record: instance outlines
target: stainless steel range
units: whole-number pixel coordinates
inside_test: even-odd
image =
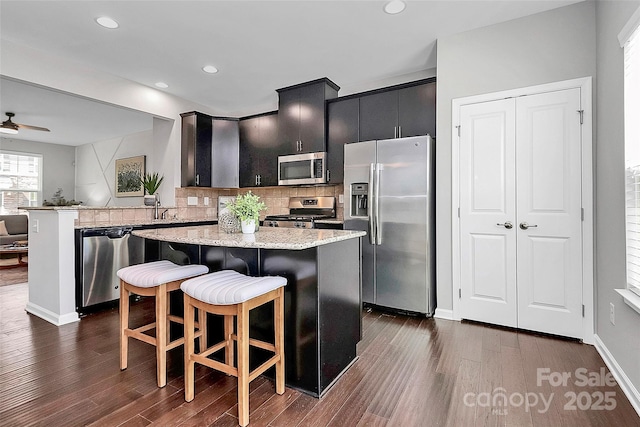
[[[264,226],[273,227],[298,228],[315,228],[314,221],[319,219],[336,218],[335,203],[335,197],[326,197],[320,196],[318,197],[290,197],[289,202],[289,209],[290,213],[286,215],[274,215],[265,217]]]

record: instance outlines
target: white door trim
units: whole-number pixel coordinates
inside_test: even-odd
[[[508,98],[575,88],[581,89],[581,103],[583,111],[582,140],[582,201],[584,212],[584,218],[582,226],[583,236],[582,244],[583,292],[584,313],[583,322],[583,343],[594,344],[595,322],[594,309],[595,303],[594,272],[594,204],[593,183],[592,100],[592,76],[575,79],[468,97],[453,99],[452,104],[452,195],[451,217],[452,223],[452,316],[454,320],[461,320],[459,295],[460,283],[460,242],[458,209],[459,205],[459,140],[457,127],[460,123],[460,106]]]

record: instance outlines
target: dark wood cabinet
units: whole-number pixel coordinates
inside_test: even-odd
[[[239,124],[239,136],[240,140],[239,151],[239,187],[272,186],[277,185],[277,158],[279,154],[280,146],[278,132],[279,124],[278,111],[240,119]]]
[[[337,97],[339,87],[328,79],[325,78],[277,90],[279,97],[279,139],[281,146],[281,154],[290,154],[325,151],[325,101]]]
[[[196,112],[181,113],[182,120],[181,151],[181,186],[184,187],[194,186],[211,187],[212,135],[212,117],[202,113]]]
[[[436,84],[431,82],[378,92],[360,97],[360,140],[363,141],[415,136],[428,134],[435,135],[435,118]]]
[[[332,184],[343,182],[344,170],[344,145],[348,143],[358,142],[360,140],[359,135],[359,110],[360,98],[351,98],[343,100],[332,100],[327,103],[327,182]]]

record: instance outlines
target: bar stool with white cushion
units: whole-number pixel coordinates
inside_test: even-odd
[[[169,322],[184,323],[182,318],[170,314],[170,304],[169,293],[179,289],[184,280],[207,273],[208,267],[201,265],[178,265],[168,261],[164,260],[129,266],[118,270],[117,274],[120,279],[120,366],[121,370],[127,369],[128,343],[128,338],[131,337],[155,346],[157,362],[157,381],[158,387],[164,387],[166,383],[166,352],[184,343],[184,337],[171,341],[169,335]],[[155,296],[155,322],[144,325],[134,329],[129,329],[129,292],[142,296]],[[206,326],[205,322],[199,322],[199,329],[197,335],[200,339],[201,349],[205,348]],[[155,337],[144,332],[156,328]]]
[[[283,394],[285,390],[284,379],[284,287],[287,282],[285,278],[277,276],[252,277],[228,270],[223,270],[184,281],[181,287],[184,294],[185,315],[185,399],[188,403],[194,399],[194,371],[196,362],[238,378],[238,404],[239,424],[245,427],[249,422],[249,383],[275,364],[276,394]],[[196,308],[205,312],[224,316],[224,340],[196,354],[194,348],[194,314]],[[249,310],[274,300],[274,313],[275,343],[269,343],[249,338]],[[272,357],[253,371],[249,371],[249,345],[270,351],[274,353]],[[225,348],[225,364],[206,357]],[[234,340],[237,341],[237,366],[234,366]],[[237,319],[237,333],[234,334],[234,315]]]

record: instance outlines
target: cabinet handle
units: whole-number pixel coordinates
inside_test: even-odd
[[[398,126],[398,138],[402,138],[402,135],[401,126]]]
[[[199,185],[199,174],[196,174],[195,179],[196,186],[197,185]]]
[[[256,173],[255,178],[255,184],[257,187],[258,183],[258,176]]]
[[[300,151],[303,151],[303,141],[300,141]]]
[[[397,126],[394,126],[394,138],[397,138],[398,133],[397,130]]]

